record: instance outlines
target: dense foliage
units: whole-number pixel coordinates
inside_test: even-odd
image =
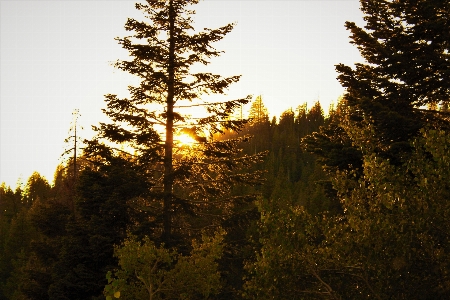
[[[441,119],[445,116],[448,105],[450,89],[449,77],[450,5],[448,1],[442,0],[411,1],[361,1],[361,9],[365,15],[366,26],[362,29],[350,21],[345,24],[351,35],[352,43],[358,47],[366,63],[358,63],[354,69],[342,64],[336,66],[339,81],[347,90],[342,113],[353,126],[362,130],[368,126],[373,126],[373,131],[369,141],[374,144],[376,152],[394,162],[401,163],[401,159],[410,151],[409,140],[418,134],[419,130],[431,122],[436,125],[443,125]],[[352,146],[351,139],[338,122],[325,128],[308,141],[309,148],[321,156],[326,165],[340,170],[361,168],[362,156],[359,148]],[[341,153],[347,155],[335,155]]]
[[[301,141],[307,150],[318,155],[318,159],[330,176],[331,196],[339,201],[342,210],[336,214],[326,211],[314,216],[299,205],[280,209],[265,201],[260,205],[262,214],[260,231],[262,247],[255,262],[248,263],[249,279],[246,286],[247,298],[253,299],[448,299],[450,295],[448,256],[449,239],[446,217],[450,212],[448,202],[449,180],[448,176],[449,122],[447,112],[449,97],[449,25],[450,7],[448,1],[360,1],[367,23],[363,30],[350,21],[346,25],[351,32],[352,43],[357,45],[367,63],[357,64],[355,69],[340,64],[336,67],[342,84],[348,90],[325,126]]]
[[[152,234],[148,216],[153,211],[140,209],[139,202],[148,189],[146,178],[125,156],[111,159],[109,164],[94,169],[82,156],[77,159],[80,169],[74,191],[73,159],[56,169],[53,187],[37,173],[32,175],[25,186],[14,191],[5,185],[1,185],[1,253],[0,257],[2,298],[9,299],[74,299],[101,298],[107,281],[105,274],[111,272],[110,280],[118,262],[113,252],[116,244],[116,255],[123,253],[118,246],[126,240],[130,243],[141,243],[140,239]],[[239,143],[244,155],[267,150],[268,154],[262,163],[253,166],[250,170],[259,171],[267,169],[264,184],[255,187],[236,186],[229,191],[234,195],[257,194],[277,206],[305,205],[312,214],[327,208],[330,204],[321,187],[325,175],[316,163],[313,155],[303,152],[298,141],[308,133],[315,131],[326,121],[319,103],[308,110],[304,104],[295,112],[287,111],[277,121],[246,124],[239,136],[254,136],[246,142]],[[241,298],[244,281],[244,261],[254,259],[254,251],[259,247],[257,225],[260,215],[255,205],[234,208],[231,215],[221,223],[223,230],[221,241],[223,249],[219,258],[216,256],[210,267],[217,263],[217,269],[221,277],[219,288],[215,286],[216,299]],[[175,264],[180,256],[187,260],[193,251],[192,240],[186,239],[190,244],[177,246],[186,253],[171,252]],[[136,234],[127,239],[127,228]],[[153,240],[148,240],[151,247],[160,247]],[[229,132],[224,137],[237,134]]]
[[[122,99],[114,95],[107,95],[105,112],[111,122],[99,124],[97,136],[88,142],[85,150],[56,169],[53,186],[37,172],[14,190],[4,184],[0,185],[0,299],[415,299],[450,299],[450,226],[448,222],[450,215],[450,143],[448,111],[450,67],[449,63],[450,4],[445,0],[361,1],[367,27],[360,28],[350,21],[346,25],[366,61],[353,68],[338,64],[339,79],[347,91],[326,118],[319,102],[310,107],[305,104],[271,119],[260,95],[250,105],[249,123],[244,118],[241,107],[249,98],[213,103],[199,101],[200,92],[221,93],[240,76],[226,78],[208,73],[190,73],[190,65],[207,61],[220,53],[209,44],[223,38],[234,25],[196,33],[191,26],[191,13],[187,7],[197,1],[172,0],[136,4],[149,21],[128,20],[125,28],[135,34],[118,40],[134,60],[116,62],[118,68],[136,75],[142,80],[139,86],[129,88],[131,97]],[[184,145],[176,139],[181,132],[190,134],[196,142]],[[198,118],[189,118],[191,106],[207,108]]]
[[[124,27],[132,35],[117,39],[120,45],[129,52],[131,60],[117,61],[115,67],[136,76],[141,83],[137,86],[128,86],[130,97],[121,99],[116,95],[106,95],[104,112],[110,120],[95,128],[98,134],[93,140],[89,141],[85,152],[96,165],[106,165],[118,157],[129,161],[133,169],[144,177],[148,188],[143,194],[134,196],[133,201],[137,209],[147,211],[147,231],[152,232],[152,238],[171,245],[185,243],[184,239],[197,234],[202,228],[219,226],[221,221],[235,205],[253,199],[244,195],[230,195],[230,186],[244,184],[258,184],[259,172],[247,172],[248,166],[260,160],[262,155],[240,155],[236,145],[240,140],[216,140],[213,136],[226,130],[240,130],[247,120],[234,120],[230,118],[237,108],[249,101],[249,96],[243,99],[208,102],[205,94],[223,94],[231,84],[238,81],[240,76],[225,77],[207,72],[192,71],[196,67],[209,64],[211,58],[219,56],[221,52],[212,46],[233,29],[234,24],[228,24],[217,29],[204,29],[198,33],[193,26],[192,16],[196,13],[191,8],[198,0],[173,0],[168,1],[149,1],[145,4],[136,4],[136,8],[143,13],[145,20],[128,19]],[[187,145],[179,141],[180,134],[189,135],[196,141]]]
[[[343,210],[343,214],[333,215],[326,212],[315,216],[309,213],[302,206],[293,206],[282,209],[267,201],[261,204],[262,213],[260,230],[262,247],[256,262],[247,265],[250,275],[247,285],[248,298],[254,299],[445,299],[449,297],[448,273],[449,269],[448,261],[449,241],[447,216],[450,212],[449,201],[448,172],[450,141],[447,131],[432,130],[421,130],[421,135],[411,141],[412,155],[399,166],[373,152],[363,155],[364,173],[358,176],[354,171],[341,171],[334,174],[333,185],[337,191]],[[360,142],[366,143],[366,136],[361,136]]]

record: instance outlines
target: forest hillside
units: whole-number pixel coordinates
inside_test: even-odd
[[[397,1],[360,1],[366,24],[363,28],[350,21],[346,23],[352,43],[358,48],[365,61],[354,66],[336,65],[339,81],[347,91],[326,116],[319,102],[310,107],[303,103],[270,120],[263,97],[247,95],[222,102],[208,102],[201,95],[222,94],[241,77],[192,71],[192,65],[208,63],[222,52],[212,46],[233,30],[234,22],[215,29],[194,30],[190,6],[197,0],[167,0],[137,4],[135,8],[148,18],[146,22],[129,18],[124,27],[131,35],[117,38],[118,44],[130,53],[129,60],[117,60],[115,67],[139,78],[139,84],[129,87],[130,98],[121,98],[113,94],[105,94],[105,121],[94,127],[96,136],[83,142],[83,149],[57,168],[52,185],[37,172],[14,190],[4,184],[0,185],[0,299],[282,299],[450,299],[450,293],[450,122],[450,4],[447,0]],[[245,104],[250,104],[249,116],[238,115]],[[203,109],[201,116],[193,116],[189,111],[194,107]]]

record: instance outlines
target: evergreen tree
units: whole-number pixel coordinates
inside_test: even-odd
[[[0,219],[2,224],[10,224],[11,221],[22,208],[22,194],[21,196],[22,190],[18,189],[14,191],[8,186],[3,182],[0,186]]]
[[[266,121],[262,123],[249,123],[239,132],[227,132],[226,136],[230,137],[250,135],[252,139],[247,143],[241,144],[244,153],[249,154],[259,151],[267,151],[268,155],[264,158],[264,163],[253,167],[262,169],[266,171],[264,184],[257,189],[265,200],[270,199],[274,201],[281,201],[280,204],[285,206],[302,203],[308,210],[312,209],[316,213],[320,211],[319,207],[336,211],[336,204],[327,200],[323,192],[323,186],[327,187],[328,183],[325,179],[326,175],[321,169],[320,165],[316,163],[316,157],[312,154],[305,152],[299,142],[308,134],[318,131],[321,126],[325,124],[325,117],[321,105],[318,101],[309,111],[306,104],[299,106],[295,113],[290,109],[284,112],[276,123],[276,118],[271,122]],[[314,200],[310,201],[305,200],[309,194],[314,194]]]
[[[45,202],[50,196],[51,192],[51,188],[46,178],[41,176],[36,170],[30,177],[27,182],[25,188],[23,200],[24,204],[27,208],[30,208],[34,202],[39,200]]]
[[[59,242],[60,246],[56,261],[52,267],[52,281],[48,289],[51,300],[63,297],[70,299],[84,299],[94,297],[101,297],[103,289],[106,284],[105,274],[115,266],[116,260],[113,256],[113,246],[119,244],[125,239],[127,229],[137,231],[135,224],[143,225],[140,219],[136,218],[135,202],[138,201],[137,197],[143,195],[147,187],[144,177],[133,169],[130,162],[123,158],[116,158],[109,161],[110,165],[102,165],[97,169],[87,168],[81,171],[77,179],[76,204],[76,212],[65,219],[64,234],[61,234],[55,244]],[[50,212],[43,213],[43,217],[34,219],[45,221]],[[64,205],[60,202],[55,202],[53,211]],[[72,174],[72,167],[67,174]],[[62,217],[54,219],[63,221]],[[63,211],[58,213],[63,216]]]
[[[270,208],[262,222],[269,222],[261,229],[264,235],[261,259],[255,266],[255,281],[249,282],[249,290],[264,297],[313,299],[320,295],[333,299],[448,299],[448,261],[445,256],[448,240],[444,233],[448,226],[444,216],[448,214],[447,162],[448,121],[445,109],[437,111],[438,103],[443,108],[447,107],[449,90],[448,74],[449,66],[449,1],[360,1],[367,25],[364,30],[349,21],[346,25],[367,63],[357,64],[355,69],[338,64],[339,79],[347,91],[336,110],[319,132],[304,139],[307,149],[319,155],[323,164],[330,171],[335,197],[343,208],[336,217],[324,214],[316,219],[298,208],[278,211]],[[283,228],[284,236],[279,236],[274,228]],[[252,284],[261,280],[257,288]]]
[[[65,235],[65,224],[70,212],[69,208],[54,198],[52,189],[45,178],[41,176],[38,172],[34,172],[27,181],[24,191],[17,191],[15,197],[20,207],[20,211],[14,216],[6,234],[10,236],[5,244],[5,251],[0,260],[7,263],[5,270],[9,276],[5,286],[5,292],[12,299],[41,299],[48,298],[47,290],[52,282],[52,268],[58,257],[60,246],[60,236]],[[5,208],[5,212],[13,211],[16,204],[10,203],[14,205]]]
[[[421,136],[411,140],[412,154],[399,166],[373,152],[363,155],[364,173],[358,177],[351,171],[338,171],[332,180],[343,206],[342,214],[331,215],[324,212],[314,217],[300,206],[280,207],[279,203],[260,202],[262,216],[259,230],[262,247],[256,261],[247,265],[250,275],[245,287],[250,299],[448,299],[450,295],[449,272],[450,268],[448,250],[450,246],[448,237],[450,205],[447,201],[450,191],[448,187],[449,177],[450,136],[445,130],[421,130]],[[366,144],[371,132],[371,127],[354,142],[358,145]]]
[[[34,269],[34,245],[41,237],[40,233],[33,221],[30,212],[36,206],[49,200],[51,193],[51,187],[45,178],[41,176],[38,172],[34,172],[28,179],[23,191],[19,186],[14,193],[10,188],[3,184],[0,188],[0,244],[0,295],[4,295],[8,298],[18,299],[22,296],[27,295],[27,291],[33,289],[36,282],[43,278],[34,279],[27,277],[27,270]]]
[[[94,129],[99,133],[96,138],[88,142],[86,151],[91,158],[101,164],[107,164],[108,160],[121,155],[128,158],[146,178],[151,187],[142,207],[157,213],[151,221],[160,224],[161,239],[168,244],[182,236],[186,237],[198,228],[213,224],[215,219],[230,210],[236,201],[244,201],[247,197],[231,197],[229,185],[258,182],[258,174],[236,173],[237,169],[248,166],[259,157],[238,156],[237,141],[224,141],[212,140],[213,135],[226,129],[239,130],[245,122],[229,120],[233,111],[249,101],[250,97],[242,99],[211,103],[199,98],[208,94],[221,94],[233,83],[238,81],[240,76],[224,77],[206,72],[195,73],[190,69],[195,65],[207,65],[210,58],[218,56],[221,52],[212,47],[212,43],[219,41],[234,28],[234,23],[215,29],[205,29],[199,33],[194,30],[191,16],[196,12],[189,9],[198,0],[171,0],[167,1],[149,1],[145,4],[136,4],[136,8],[145,14],[146,20],[128,19],[124,27],[134,35],[116,39],[128,51],[133,59],[129,61],[117,61],[116,67],[141,79],[139,86],[129,86],[130,98],[121,99],[115,95],[106,95],[107,108],[103,110],[112,123],[102,123]],[[177,143],[177,133],[188,132],[197,142],[188,146]],[[193,107],[206,109],[202,115],[190,117]],[[204,215],[210,216],[207,220]]]
[[[367,62],[356,64],[356,69],[340,64],[335,67],[340,74],[338,79],[347,90],[341,103],[341,109],[346,110],[341,121],[354,124],[346,128],[357,128],[361,130],[373,125],[371,140],[376,142],[375,147],[377,152],[384,157],[389,158],[393,163],[400,162],[399,158],[409,153],[410,149],[408,140],[417,134],[424,125],[431,122],[441,127],[439,112],[423,109],[424,105],[435,105],[440,103],[444,106],[448,103],[450,87],[449,76],[450,4],[447,0],[405,1],[361,1],[361,9],[365,15],[366,27],[361,29],[352,22],[346,22],[346,28],[351,31],[352,43],[356,45]],[[351,149],[351,133],[345,131],[339,124],[332,123],[306,142],[310,145],[310,149],[323,157],[328,165],[339,169],[360,168],[362,155],[356,153],[362,149]]]
[[[325,120],[324,112],[319,101],[317,101],[308,111],[306,117],[308,121],[308,127],[312,132],[314,131],[318,131],[320,127],[324,124]]]
[[[261,151],[265,151],[269,149],[270,145],[270,129],[269,116],[268,111],[264,104],[261,96],[257,96],[251,105],[248,117],[250,121],[239,134],[239,135],[243,136],[248,135],[252,137],[250,141],[246,145],[242,144],[242,147],[245,152],[255,154]],[[248,148],[251,151],[247,151]]]
[[[252,124],[257,124],[267,122],[269,121],[269,118],[268,111],[263,102],[261,94],[255,98],[255,99],[251,104],[250,110],[249,113],[249,120],[250,118]]]
[[[28,266],[28,259],[31,255],[30,246],[32,242],[39,234],[31,222],[26,209],[24,207],[12,220],[9,229],[8,234],[5,238],[2,260],[1,259],[2,267],[8,268],[4,270],[7,279],[2,284],[3,293],[6,295],[6,299],[13,298],[19,295],[22,295],[24,290],[27,286],[24,281],[24,271]]]

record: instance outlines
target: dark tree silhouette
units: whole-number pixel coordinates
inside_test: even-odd
[[[239,130],[246,120],[230,120],[234,110],[250,100],[250,95],[242,99],[215,102],[206,100],[208,94],[223,94],[230,84],[238,81],[240,76],[225,77],[207,72],[193,72],[192,66],[207,65],[210,59],[220,55],[221,51],[216,50],[211,44],[220,40],[233,29],[234,24],[228,24],[217,29],[205,29],[200,32],[195,31],[191,16],[196,12],[189,9],[198,0],[173,0],[169,1],[149,1],[145,4],[136,4],[136,8],[145,14],[146,20],[128,19],[124,28],[134,34],[117,39],[120,45],[130,53],[132,60],[117,61],[115,65],[119,69],[139,77],[141,83],[137,86],[129,86],[130,97],[121,99],[115,95],[106,95],[107,108],[103,112],[111,119],[112,123],[101,123],[96,129],[98,136],[89,142],[85,152],[100,163],[106,163],[111,157],[118,156],[126,157],[143,174],[151,187],[144,199],[136,200],[142,210],[151,211],[151,223],[161,224],[160,233],[163,241],[170,243],[175,232],[187,236],[187,232],[210,225],[225,212],[230,210],[234,202],[246,197],[231,197],[229,187],[234,184],[255,183],[259,180],[255,174],[238,173],[237,169],[244,168],[259,157],[242,156],[236,146],[237,140],[218,141],[213,139],[214,134],[221,133],[226,129]],[[183,145],[177,141],[177,133],[190,133],[198,143]]]
[[[432,123],[437,126],[445,125],[441,117],[445,113],[423,108],[437,108],[439,104],[444,108],[448,106],[450,87],[449,75],[450,65],[449,43],[450,39],[450,3],[444,0],[410,1],[360,1],[366,24],[364,28],[360,28],[353,22],[346,22],[346,27],[351,33],[352,43],[357,46],[367,63],[357,63],[355,69],[341,64],[336,66],[339,80],[346,91],[339,108],[340,121],[332,122],[319,133],[306,140],[310,150],[322,156],[328,166],[340,169],[357,168],[361,166],[361,154],[356,154],[363,149],[351,149],[351,141],[359,131],[350,132],[347,128],[372,129],[372,136],[370,142],[374,142],[376,152],[396,163],[401,163],[401,157],[405,158],[410,151],[409,141],[424,125]]]

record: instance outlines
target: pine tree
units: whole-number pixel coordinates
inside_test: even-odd
[[[139,86],[129,86],[130,97],[121,99],[116,95],[106,95],[107,108],[103,112],[111,119],[111,123],[102,123],[94,129],[98,132],[97,137],[87,143],[86,153],[103,165],[114,156],[126,157],[143,174],[151,187],[144,200],[141,209],[156,212],[152,222],[162,224],[160,229],[162,240],[168,245],[183,231],[185,236],[194,229],[211,225],[214,216],[218,216],[230,209],[234,200],[243,200],[247,197],[233,197],[229,195],[230,185],[252,181],[256,184],[258,176],[252,174],[236,173],[236,169],[247,166],[258,157],[240,156],[236,140],[220,141],[211,139],[215,133],[222,133],[225,129],[240,130],[246,120],[230,120],[233,111],[249,101],[250,97],[220,102],[206,102],[204,96],[210,94],[223,94],[231,84],[238,81],[240,76],[225,77],[207,72],[194,72],[191,67],[208,64],[210,59],[220,55],[221,51],[215,49],[212,44],[220,40],[233,29],[234,24],[228,24],[217,29],[205,29],[200,32],[195,31],[191,16],[196,12],[189,9],[190,5],[196,4],[198,0],[149,1],[145,4],[136,4],[136,8],[145,14],[145,21],[129,18],[124,28],[134,34],[116,39],[122,47],[129,51],[132,60],[118,60],[114,66],[141,79]],[[190,145],[183,145],[177,141],[177,135],[182,132],[190,134],[197,142]],[[198,110],[204,108],[203,112],[198,116]]]
[[[255,99],[252,103],[250,108],[249,117],[250,121],[251,120],[252,124],[256,124],[265,123],[269,122],[269,118],[268,111],[263,102],[261,94],[255,98]]]
[[[346,28],[351,31],[353,43],[357,45],[368,64],[357,65],[356,70],[352,72],[348,72],[344,65],[339,65],[338,70],[341,74],[340,79],[344,86],[351,85],[352,91],[361,90],[363,83],[359,79],[359,87],[355,90],[351,84],[359,77],[370,79],[366,85],[373,94],[375,100],[381,97],[392,100],[396,98],[400,101],[418,107],[428,104],[445,102],[449,102],[450,83],[448,83],[450,63],[449,59],[450,37],[450,3],[445,0],[428,0],[422,1],[411,0],[407,1],[361,1],[361,8],[365,16],[366,23],[365,30],[358,27],[352,22],[346,22]],[[370,95],[366,91],[366,96]]]
[[[316,152],[323,151],[325,157],[332,152],[340,152],[339,148],[348,148],[349,141],[363,129],[373,126],[371,141],[375,141],[375,148],[379,154],[395,163],[400,163],[400,159],[410,152],[408,140],[417,135],[419,130],[426,124],[442,125],[439,121],[445,113],[424,109],[440,103],[444,107],[449,100],[450,84],[450,51],[450,5],[447,0],[405,1],[361,1],[361,8],[365,16],[366,25],[362,29],[352,22],[346,22],[347,29],[351,31],[352,43],[357,46],[367,63],[358,63],[354,69],[339,63],[336,67],[341,83],[347,90],[340,106],[346,110],[339,124],[348,123],[344,127],[331,125],[315,137],[315,141],[309,141],[310,146],[315,143]],[[358,167],[362,164],[352,159],[359,155],[350,155],[350,160],[344,161],[327,158],[329,164],[338,168]],[[343,127],[355,129],[352,133]],[[326,150],[326,144],[335,145]]]
[[[41,176],[36,170],[30,177],[27,182],[25,191],[24,192],[24,196],[23,201],[27,208],[30,208],[32,204],[36,201],[40,200],[45,202],[50,196],[51,192],[51,188],[46,178]]]

